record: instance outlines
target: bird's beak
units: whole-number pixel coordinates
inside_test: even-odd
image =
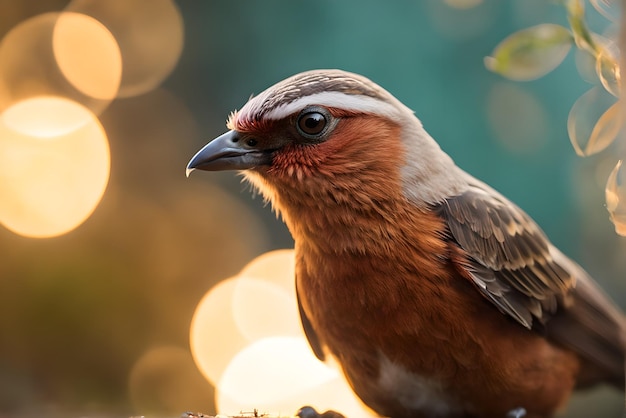
[[[196,169],[208,171],[237,170],[243,170],[263,165],[267,165],[271,163],[271,152],[246,145],[240,133],[236,131],[231,130],[216,138],[200,149],[188,163],[186,171],[187,176]]]

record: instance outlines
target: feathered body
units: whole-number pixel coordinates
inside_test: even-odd
[[[385,90],[361,76],[336,70],[321,70],[299,74],[272,87],[252,99],[229,119],[230,132],[205,146],[192,160],[188,167],[209,170],[240,169],[281,214],[296,242],[296,284],[303,326],[314,351],[321,360],[329,353],[336,357],[358,396],[380,415],[396,417],[505,417],[508,411],[523,406],[531,417],[549,417],[566,402],[572,390],[604,382],[624,386],[624,318],[583,269],[552,246],[538,226],[520,209],[497,192],[457,167],[423,128],[413,113]]]

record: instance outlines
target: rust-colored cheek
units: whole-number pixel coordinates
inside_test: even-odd
[[[341,118],[333,131],[325,141],[316,144],[302,143],[293,143],[286,146],[276,153],[270,175],[280,178],[316,176],[336,178],[350,173],[352,179],[359,181],[373,181],[382,182],[399,179],[400,167],[403,161],[404,150],[400,140],[400,127],[381,117],[370,115],[347,115],[343,112],[333,110],[334,116]]]

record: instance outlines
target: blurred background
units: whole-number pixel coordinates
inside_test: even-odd
[[[533,82],[511,82],[485,69],[483,60],[501,40],[514,31],[548,21],[568,26],[563,6],[548,0],[299,1],[83,0],[0,0],[0,111],[4,111],[0,129],[0,416],[176,416],[187,410],[215,413],[214,388],[197,368],[190,351],[190,324],[198,303],[215,284],[238,273],[252,258],[274,249],[293,247],[288,231],[259,197],[254,197],[235,173],[196,173],[186,180],[185,164],[202,145],[223,132],[229,112],[243,105],[249,96],[294,73],[315,68],[339,68],[367,75],[413,109],[433,136],[461,167],[498,189],[528,212],[564,252],[579,261],[623,308],[626,304],[626,242],[616,235],[603,202],[606,179],[620,156],[620,144],[585,160],[576,156],[566,134],[567,115],[576,99],[592,87],[574,50],[559,68]],[[603,390],[576,398],[564,417],[620,416],[622,399],[619,393]],[[589,7],[589,23],[600,32],[609,23]],[[220,345],[220,333],[207,337]]]

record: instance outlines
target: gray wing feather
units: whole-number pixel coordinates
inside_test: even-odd
[[[497,305],[501,310],[510,315],[527,328],[532,328],[533,317],[541,322],[554,313],[559,305],[566,304],[569,292],[574,286],[575,280],[574,276],[554,261],[550,253],[549,242],[542,231],[523,211],[501,196],[492,191],[474,187],[464,193],[448,199],[440,205],[440,213],[447,222],[451,235],[470,256],[470,273],[475,283],[484,295]]]
[[[576,276],[576,286],[572,294],[572,307],[559,313],[546,324],[546,333],[566,345],[575,349],[589,359],[600,364],[606,369],[612,371],[614,376],[613,384],[624,387],[624,375],[626,343],[626,325],[624,316],[588,274],[578,265],[554,248],[552,248],[553,257]]]
[[[438,208],[440,214],[447,223],[451,237],[468,255],[468,271],[479,291],[499,309],[527,328],[536,328],[538,323],[547,336],[573,349],[614,376],[617,383],[624,384],[625,320],[622,314],[583,269],[552,246],[540,228],[523,211],[487,186],[477,183],[461,194],[450,198],[440,204]]]

